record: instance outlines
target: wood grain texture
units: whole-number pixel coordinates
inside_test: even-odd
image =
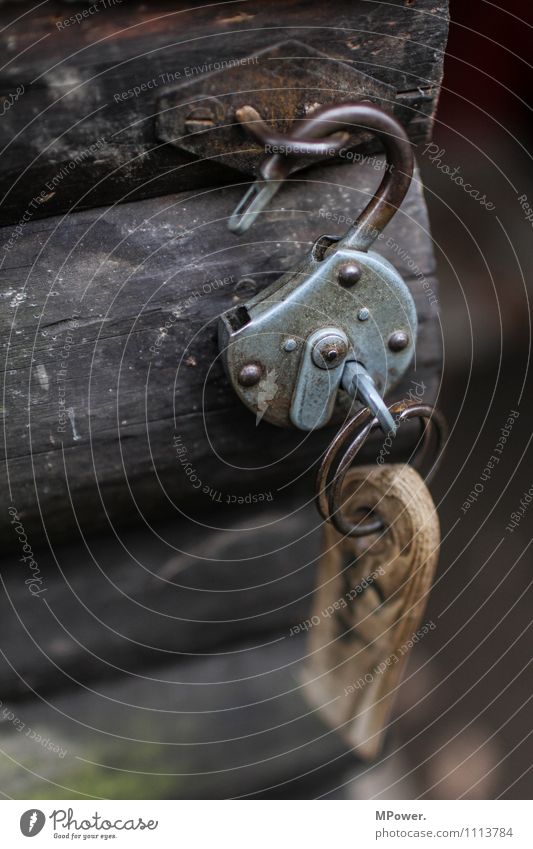
[[[2,699],[25,700],[32,690],[47,698],[72,687],[99,686],[119,675],[134,676],[159,665],[175,664],[178,677],[180,666],[194,658],[215,652],[232,654],[241,642],[255,640],[290,642],[290,630],[309,614],[320,547],[320,520],[313,504],[305,504],[303,493],[298,508],[291,497],[279,498],[276,504],[233,507],[232,529],[217,530],[221,514],[213,507],[203,513],[201,526],[182,518],[169,523],[123,530],[117,535],[77,541],[33,551],[39,570],[41,592],[34,596],[25,580],[32,574],[29,563],[20,560],[20,551],[5,554],[1,565],[0,628]]]
[[[293,264],[322,232],[342,234],[380,180],[377,159],[356,165],[322,166],[285,186],[276,203],[246,237],[237,238],[228,232],[225,223],[243,188],[229,187],[170,196],[28,223],[10,246],[11,227],[0,232],[0,243],[8,244],[1,270],[4,365],[4,470],[7,476],[0,519],[4,540],[13,540],[5,507],[11,501],[37,541],[44,531],[62,536],[79,526],[86,533],[112,522],[175,514],[176,506],[187,513],[216,503],[223,515],[241,496],[256,500],[267,491],[276,493],[313,467],[331,435],[328,430],[310,435],[257,423],[228,386],[218,355],[216,328],[218,314],[263,288]],[[426,211],[417,176],[405,201],[376,246],[405,277],[417,304],[419,331],[416,361],[391,396],[402,400],[416,387],[427,401],[433,401],[438,390],[441,353],[434,263]]]
[[[360,512],[370,509],[383,520],[385,531],[359,539],[343,538],[330,524],[324,527],[323,551],[318,573],[318,582],[310,621],[309,656],[304,674],[307,696],[315,707],[320,707],[325,719],[345,737],[358,755],[366,759],[374,759],[380,749],[392,703],[409,650],[429,632],[430,626],[422,620],[438,559],[440,540],[439,521],[432,498],[420,475],[409,465],[376,465],[349,470],[344,489],[344,511],[355,521]]]
[[[232,530],[216,530],[219,510],[204,511],[202,527],[185,520],[124,531],[119,535],[54,546],[53,551],[34,549],[44,592],[34,597],[25,582],[31,567],[19,559],[20,552],[4,555],[1,565],[0,624],[0,788],[14,798],[224,798],[243,795],[282,795],[309,798],[336,787],[359,765],[341,738],[330,730],[303,699],[297,673],[306,649],[305,641],[291,635],[291,629],[308,616],[320,547],[319,518],[312,504],[295,511],[292,497],[284,496],[275,504],[233,507]]]
[[[208,163],[159,140],[156,131],[158,100],[169,86],[202,78],[219,62],[242,59],[260,50],[287,39],[297,39],[329,56],[392,86],[407,111],[410,136],[417,141],[429,134],[442,76],[442,64],[448,24],[446,0],[417,0],[416,5],[399,0],[384,4],[350,0],[340,0],[333,6],[320,0],[247,0],[241,3],[203,4],[199,2],[130,2],[107,6],[79,23],[65,25],[64,20],[81,11],[79,5],[55,0],[37,6],[24,2],[0,5],[0,25],[5,28],[6,60],[0,75],[0,91],[7,106],[0,123],[0,223],[17,223],[28,208],[33,219],[75,208],[87,208],[239,179],[219,159]],[[277,98],[281,111],[287,98],[281,97],[284,81],[279,78]],[[241,66],[243,81],[249,79],[254,66]],[[138,95],[127,93],[136,86],[143,88]],[[224,93],[224,75],[220,76],[220,91]]]
[[[8,717],[0,721],[0,772],[4,790],[11,798],[60,799],[100,798],[121,799],[204,799],[276,795],[308,799],[341,785],[358,764],[342,739],[328,728],[304,700],[296,676],[306,644],[302,638],[287,643],[248,642],[231,652],[215,651],[210,656],[191,658],[180,664],[169,659],[137,676],[119,674],[97,686],[59,693],[52,699],[21,703],[5,700],[2,707]]]

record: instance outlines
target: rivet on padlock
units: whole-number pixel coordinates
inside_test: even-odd
[[[354,400],[369,408],[386,431],[395,431],[396,425],[382,397],[403,376],[414,354],[417,331],[416,309],[411,293],[394,266],[370,247],[402,202],[411,182],[413,163],[411,147],[403,128],[390,116],[371,105],[350,103],[322,108],[301,122],[291,137],[273,132],[250,106],[240,110],[238,116],[257,140],[284,149],[285,155],[274,154],[263,163],[260,179],[253,184],[230,218],[230,228],[240,233],[247,229],[276,192],[291,170],[291,157],[303,154],[319,156],[339,149],[341,141],[331,135],[361,127],[379,136],[387,155],[386,171],[375,194],[341,240],[322,235],[301,263],[247,303],[221,316],[218,333],[226,369],[236,393],[250,409],[272,423],[311,431],[350,414]]]

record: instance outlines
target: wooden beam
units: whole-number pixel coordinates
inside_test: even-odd
[[[161,141],[156,129],[161,97],[177,83],[194,83],[212,77],[220,63],[241,60],[287,39],[298,40],[327,57],[317,72],[318,89],[321,73],[330,89],[333,63],[365,73],[388,85],[404,107],[404,121],[414,141],[429,135],[442,75],[442,63],[448,23],[446,0],[417,0],[415,5],[399,0],[382,4],[351,0],[338,0],[334,5],[314,0],[254,0],[215,7],[189,1],[109,4],[78,23],[72,18],[84,10],[56,0],[35,7],[25,2],[18,3],[15,21],[10,4],[0,7],[0,22],[5,35],[7,55],[0,77],[0,91],[4,97],[0,134],[0,223],[17,223],[25,214],[33,219],[74,209],[87,208],[236,180],[237,174],[222,165],[223,157],[207,162]],[[280,78],[274,93],[279,110],[291,111],[291,99],[281,95],[286,81]],[[238,67],[244,89],[255,67],[245,64]],[[224,92],[224,74],[219,74],[218,91]],[[339,96],[346,100],[345,88]]]
[[[228,385],[218,355],[216,327],[218,314],[266,286],[295,262],[321,233],[342,234],[379,182],[379,161],[369,160],[364,163],[321,166],[286,184],[273,206],[246,236],[238,238],[227,231],[226,220],[244,189],[237,187],[202,190],[27,223],[16,239],[10,226],[0,232],[4,261],[0,272],[5,355],[4,446],[7,483],[1,497],[16,507],[32,534],[66,532],[80,522],[85,531],[106,526],[108,522],[173,512],[174,504],[202,510],[217,499],[222,511],[231,509],[238,495],[253,498],[282,489],[315,464],[332,431],[310,435],[257,423]],[[427,401],[434,400],[438,387],[441,356],[434,262],[427,215],[417,175],[407,198],[376,246],[405,277],[417,304],[419,331],[416,362],[392,395],[401,400],[419,384]],[[0,510],[3,538],[12,539],[8,513]]]

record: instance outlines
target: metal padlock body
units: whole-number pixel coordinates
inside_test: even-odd
[[[354,250],[339,243],[322,258],[324,239],[331,244],[332,238],[322,236],[302,263],[245,304],[223,315],[219,323],[219,342],[227,373],[237,395],[258,417],[278,426],[311,428],[296,422],[294,416],[295,390],[307,392],[306,403],[330,404],[319,425],[338,423],[354,408],[354,400],[345,392],[338,388],[344,363],[324,373],[309,360],[306,342],[315,332],[325,328],[337,328],[345,334],[356,360],[364,365],[383,395],[396,384],[408,368],[414,354],[417,331],[416,308],[410,291],[392,264],[376,252]],[[339,270],[348,263],[356,263],[361,272],[360,279],[349,289],[339,284]],[[400,350],[391,350],[387,341],[399,331],[407,335],[408,343]],[[323,385],[316,392],[321,398],[313,398],[313,368],[319,381],[329,380],[329,391],[324,398]],[[368,310],[369,316],[361,321],[361,310]]]

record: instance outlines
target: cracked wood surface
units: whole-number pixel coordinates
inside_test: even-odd
[[[284,187],[275,204],[248,235],[238,238],[229,233],[225,223],[242,190],[237,187],[214,188],[100,209],[29,223],[11,248],[5,252],[0,274],[3,296],[5,375],[3,450],[8,482],[2,499],[15,505],[31,533],[68,532],[79,521],[84,531],[106,526],[107,522],[169,513],[182,505],[201,510],[218,498],[222,511],[244,495],[277,492],[314,466],[332,431],[310,435],[257,423],[228,385],[218,354],[216,327],[218,314],[265,287],[294,263],[321,233],[342,234],[379,181],[379,171],[368,163],[317,167]],[[400,400],[414,390],[432,402],[438,390],[441,355],[434,259],[420,183],[415,175],[409,194],[376,246],[404,275],[416,301],[419,320],[417,355],[412,367],[390,397]],[[0,230],[0,245],[10,238],[10,227]],[[198,479],[191,481],[184,468],[189,461]],[[4,532],[9,516],[1,510]]]
[[[189,2],[130,2],[106,8],[75,25],[64,25],[64,20],[78,11],[78,6],[56,0],[35,7],[25,2],[0,6],[0,24],[5,27],[6,60],[0,75],[0,91],[5,99],[0,130],[0,224],[17,223],[28,209],[32,219],[75,209],[86,208],[238,180],[237,172],[222,165],[220,157],[210,163],[162,142],[157,133],[158,100],[175,83],[197,82],[214,71],[211,66],[224,61],[238,61],[288,39],[300,41],[350,69],[360,71],[389,86],[404,109],[404,123],[415,142],[429,135],[442,75],[442,64],[448,24],[447,5],[443,0],[417,0],[416,7],[402,0],[382,4],[350,0],[338,0],[335,6],[315,0],[248,0],[244,3],[215,6]],[[279,78],[276,99],[281,119],[292,119],[290,98],[282,97],[284,80]],[[245,87],[255,69],[251,64],[238,67]],[[326,83],[331,87],[332,62],[323,64]],[[144,88],[137,96],[127,93],[135,86]],[[220,94],[224,93],[224,74],[220,75]]]

